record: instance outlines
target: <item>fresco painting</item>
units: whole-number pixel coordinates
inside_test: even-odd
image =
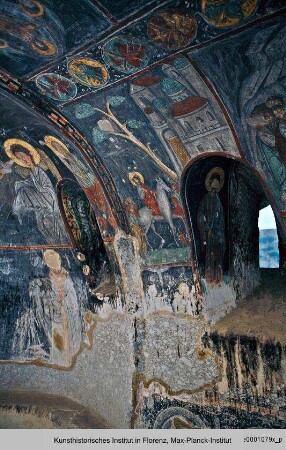
[[[282,218],[286,216],[285,92],[285,6],[280,0],[200,1],[114,1],[20,0],[6,1],[0,6],[0,47],[4,71],[0,70],[0,371],[4,395],[13,397],[16,411],[20,400],[12,386],[45,402],[41,392],[67,397],[103,415],[111,428],[285,428],[285,370],[286,359],[285,318],[286,228]],[[271,204],[277,224],[277,235],[271,230],[258,234],[259,210]],[[0,427],[3,396],[0,392]],[[259,257],[268,267],[259,267]]]
[[[71,233],[78,251],[77,258],[82,264],[82,271],[92,293],[102,292],[103,287],[101,283],[109,281],[110,294],[116,292],[115,282],[112,276],[112,271],[103,240],[101,236],[96,217],[90,203],[83,190],[78,183],[68,179],[61,181],[60,188],[60,195],[66,221],[68,227]]]
[[[277,192],[279,205],[284,210],[286,206],[286,120],[286,113],[284,105],[284,97],[271,97],[264,103],[256,106],[246,120],[247,124],[256,131],[256,156],[261,168],[271,188]]]
[[[224,287],[228,291],[232,284],[230,279],[229,262],[230,254],[229,254],[232,243],[230,239],[230,227],[229,222],[232,199],[229,189],[229,184],[232,177],[232,164],[230,159],[226,157],[213,155],[197,161],[192,165],[187,173],[186,184],[186,197],[187,207],[190,217],[192,230],[203,292],[206,294],[211,291],[223,291]],[[220,292],[219,296],[222,300],[225,296],[230,298],[234,296],[229,292],[226,294]],[[235,188],[233,194],[235,197]]]
[[[92,206],[97,210],[98,216],[98,222],[104,235],[109,235],[111,231],[117,227],[113,216],[104,194],[97,178],[83,159],[70,151],[67,145],[56,137],[47,134],[40,143],[45,149],[48,148],[63,164],[69,171],[70,174],[73,174],[80,184],[91,202]]]
[[[237,148],[225,118],[215,98],[195,69],[185,57],[178,57],[171,62],[163,64],[156,72],[152,72],[131,82],[130,93],[135,102],[142,111],[158,137],[172,161],[176,171],[179,174],[191,155],[195,156],[203,151],[226,151],[230,153],[237,153]]]
[[[137,71],[142,69],[148,65],[150,58],[148,47],[143,44],[140,40],[131,36],[116,36],[110,40],[105,43],[103,47],[103,57],[106,63],[114,68],[119,71],[127,74],[131,74]]]
[[[274,193],[277,206],[282,210],[286,209],[285,197],[286,183],[285,152],[285,90],[284,83],[285,75],[283,70],[285,57],[283,43],[285,39],[285,24],[281,16],[268,24],[264,29],[251,30],[243,33],[239,40],[235,38],[231,38],[224,42],[223,49],[219,44],[212,46],[212,50],[203,55],[204,51],[193,52],[192,57],[195,61],[199,60],[203,69],[225,100],[244,147],[245,156],[251,164],[259,170],[267,184]],[[228,65],[233,65],[236,74],[235,79],[231,73],[222,69]],[[237,61],[235,56],[237,49],[241,49],[243,45],[243,57]],[[221,69],[213,73],[213,68],[217,65],[218,60]],[[283,49],[278,52],[274,51],[279,48]]]
[[[93,87],[98,87],[104,84],[108,81],[108,73],[105,67],[97,61],[95,60],[84,58],[77,58],[69,61],[68,66],[68,70],[70,74],[74,79],[82,84]]]
[[[154,1],[149,4],[157,8],[139,18],[131,16],[126,26],[118,32],[116,28],[116,19],[122,19],[131,15],[134,7],[138,14],[139,7],[148,8],[149,3],[140,4],[136,1],[128,4],[124,1],[112,3],[103,1],[98,4],[102,6],[102,14],[106,14],[107,19],[111,21],[112,38],[104,35],[103,41],[100,34],[92,41],[75,55],[75,59],[97,61],[98,67],[105,66],[106,73],[101,73],[98,68],[96,78],[100,77],[100,82],[95,84],[86,81],[81,85],[82,77],[72,78],[74,74],[69,68],[70,62],[65,62],[54,63],[47,73],[53,73],[65,78],[78,82],[78,96],[88,93],[94,88],[99,89],[107,85],[111,85],[126,76],[139,72],[149,64],[158,62],[180,50],[188,49],[202,44],[229,31],[256,20],[266,13],[274,12],[283,6],[280,0],[271,0],[266,3],[255,0],[241,0],[237,2],[204,0],[196,2],[186,2],[182,0],[176,0],[169,2]],[[95,75],[94,63],[81,64],[81,71]],[[60,99],[48,96],[52,101],[65,103],[72,99],[64,96]],[[82,26],[84,36],[88,35],[89,29],[85,22]],[[31,78],[28,84],[32,86],[35,80]],[[43,88],[40,92],[45,95]],[[77,66],[76,72],[80,73]],[[100,40],[99,44],[95,40]]]
[[[44,14],[50,14],[45,9],[40,2],[31,2],[27,4],[26,2],[21,2],[15,7],[14,3],[4,2],[1,7],[0,29],[2,41],[2,49],[6,49],[4,56],[6,52],[23,54],[26,52],[30,57],[51,57],[58,53],[59,50],[55,39],[59,30],[59,23],[55,22],[48,27],[48,23],[46,21],[46,30],[42,28]]]
[[[73,180],[61,180],[62,191],[65,216],[75,225],[73,230],[77,251],[69,249],[65,250],[61,247],[72,247],[71,239],[62,217],[54,187],[44,171],[35,165],[40,163],[39,154],[35,148],[23,141],[14,139],[4,141],[4,147],[14,163],[26,169],[29,162],[29,169],[26,174],[14,172],[20,181],[15,181],[14,175],[6,186],[5,177],[11,175],[12,164],[3,165],[2,186],[3,197],[14,194],[14,203],[5,203],[0,206],[7,213],[2,218],[8,231],[3,233],[5,250],[1,250],[1,308],[2,312],[1,337],[2,342],[0,359],[24,362],[36,361],[61,367],[70,367],[83,342],[90,346],[88,331],[90,327],[87,313],[95,307],[97,299],[90,296],[90,292],[100,286],[106,278],[112,284],[110,265],[99,230],[95,228],[96,222],[86,196]],[[19,223],[13,227],[16,218]],[[23,265],[28,269],[23,272]]]
[[[188,314],[195,317],[201,313],[202,309],[202,304],[195,291],[194,285],[192,282],[192,269],[190,265],[187,265],[180,268],[164,266],[166,267],[161,266],[146,269],[143,273],[143,279],[145,295],[145,301],[142,307],[144,309],[143,313],[146,317],[149,314],[160,311],[178,314]]]
[[[189,16],[180,12],[173,12],[167,10],[152,17],[148,23],[147,28],[147,32],[149,37],[156,45],[161,46],[166,49],[175,50],[179,50],[192,42],[196,35],[197,27],[196,20],[191,16]]]
[[[69,250],[44,248],[43,250],[27,251],[23,250],[1,251],[0,271],[1,285],[1,360],[10,360],[22,362],[37,361],[62,367],[69,367],[80,348],[82,342],[89,342],[87,334],[88,325],[83,318],[88,310],[88,289],[73,251]],[[27,270],[21,270],[24,264]]]
[[[10,138],[3,142],[3,154],[10,158],[8,161],[2,160],[1,171],[1,213],[2,246],[1,255],[1,308],[2,312],[1,337],[1,360],[18,361],[22,362],[35,361],[61,367],[70,367],[83,342],[89,345],[89,321],[85,319],[89,309],[94,310],[96,298],[90,296],[91,289],[98,287],[106,277],[111,279],[109,262],[99,230],[94,228],[96,223],[94,216],[87,198],[82,190],[74,187],[75,181],[66,181],[64,212],[67,217],[72,217],[77,226],[73,233],[77,251],[70,249],[73,245],[61,211],[57,193],[56,181],[65,182],[55,165],[43,151],[20,139]],[[45,135],[48,144],[54,142]],[[84,265],[82,259],[78,255],[84,255]],[[23,265],[27,269],[23,272]]]
[[[189,240],[186,230],[184,211],[180,199],[179,177],[183,168],[192,156],[198,155],[204,151],[216,151],[238,154],[237,147],[223,114],[215,98],[197,72],[186,58],[179,57],[113,90],[112,94],[88,97],[65,109],[67,116],[78,119],[78,126],[92,138],[95,147],[111,170],[123,194],[122,199],[132,232],[139,242],[140,252],[145,264],[157,264],[167,262],[171,259],[175,262],[186,261],[190,259]],[[144,170],[148,160],[152,165],[152,170]],[[120,156],[120,166],[114,156]],[[151,128],[153,135],[148,132]]]
[[[27,142],[20,139],[13,138],[4,141],[3,149],[1,178],[2,204],[1,227],[6,229],[2,239],[2,245],[45,244],[67,244],[70,242],[65,229],[63,221],[61,217],[55,187],[55,180],[50,180],[54,177],[55,173],[47,173],[41,166],[41,160],[40,153],[32,146]],[[30,234],[30,230],[33,230],[34,236]],[[9,160],[4,161],[5,155]]]
[[[224,209],[219,197],[219,193],[223,186],[224,182],[224,172],[222,168],[218,167],[214,167],[207,175],[205,182],[205,185],[207,192],[201,201],[199,205],[197,218],[201,244],[201,250],[204,256],[204,267],[205,265],[204,277],[208,283],[221,283],[223,279],[223,266],[226,247]]]
[[[40,75],[36,78],[36,84],[39,90],[48,98],[61,102],[69,100],[75,97],[77,93],[77,87],[75,83],[68,79],[54,73],[44,73],[46,74]]]
[[[0,182],[1,186],[0,205],[1,210],[0,271],[1,284],[0,307],[2,312],[0,328],[1,340],[0,361],[35,362],[61,368],[71,367],[83,344],[90,346],[91,315],[100,301],[96,295],[99,289],[106,293],[108,288],[109,299],[116,293],[115,282],[101,234],[105,229],[107,234],[116,225],[108,215],[108,207],[97,178],[82,155],[71,144],[67,144],[50,133],[50,128],[44,125],[43,119],[39,120],[35,112],[30,111],[22,104],[16,106],[15,98],[7,100],[7,95],[1,92],[1,145]],[[100,231],[94,213],[98,206],[101,210]]]
[[[258,0],[241,0],[234,2],[230,2],[227,0],[216,1],[214,0],[203,0],[201,8],[202,8],[202,12],[206,21],[212,25],[222,28],[227,27],[232,27],[244,21],[250,17],[254,13],[256,8],[258,4]]]
[[[16,2],[8,1],[1,2],[0,11],[0,46],[1,62],[4,68],[12,72],[13,61],[17,60],[17,75],[22,76],[35,71],[63,55],[65,51],[70,51],[86,42],[91,38],[107,29],[110,24],[109,20],[94,6],[89,1],[77,2],[63,1],[60,5],[57,1],[51,0],[36,1],[32,0],[20,0]]]

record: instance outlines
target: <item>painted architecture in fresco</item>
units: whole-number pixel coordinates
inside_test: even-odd
[[[285,428],[286,393],[285,388],[286,341],[285,334],[286,217],[286,186],[285,3],[281,0],[200,1],[164,0],[132,1],[6,0],[0,4],[0,372],[0,429],[8,412],[10,423],[27,409],[36,424],[44,419],[55,429],[63,424],[73,428],[94,427],[95,414],[101,415],[100,424],[112,428]],[[270,204],[277,228],[260,232],[258,227],[260,211]],[[84,418],[75,409],[78,404],[87,409]]]
[[[167,151],[177,172],[180,173],[189,159],[189,154],[193,156],[205,151],[219,151],[236,152],[236,147],[228,127],[214,98],[210,93],[205,98],[206,88],[189,61],[183,58],[177,58],[170,64],[165,64],[161,66],[162,76],[148,76],[137,79],[131,84],[130,92],[136,103],[145,114],[155,132]]]

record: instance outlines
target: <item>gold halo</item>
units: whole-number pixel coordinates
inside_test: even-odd
[[[47,146],[60,158],[65,158],[67,154],[69,154],[70,153],[68,148],[64,143],[54,136],[48,135],[49,136],[44,136],[44,141]],[[60,151],[59,152],[58,148],[55,148],[53,144],[53,142],[57,142],[55,143],[59,144],[60,148],[64,150]]]
[[[129,180],[133,186],[137,186],[137,185],[134,181],[134,177],[140,178],[139,179],[142,184],[144,184],[144,178],[142,174],[138,172],[134,171],[133,172],[129,172],[128,175]]]
[[[13,161],[20,166],[24,167],[29,168],[29,165],[26,164],[22,161],[17,158],[13,152],[11,148],[13,145],[17,145],[21,146],[27,150],[32,156],[35,165],[38,165],[40,162],[40,156],[36,149],[31,145],[25,141],[20,139],[12,138],[13,139],[9,139],[4,142],[4,149],[8,157]]]
[[[55,45],[46,39],[42,38],[40,38],[39,41],[43,41],[42,42],[47,48],[46,50],[39,47],[33,42],[30,43],[30,45],[33,51],[35,51],[37,54],[47,56],[55,55],[57,53],[57,49]]]
[[[0,49],[8,48],[9,46],[8,42],[4,39],[0,38]]]
[[[35,0],[32,0],[32,2],[38,9],[36,12],[32,12],[28,9],[26,9],[25,5],[23,5],[22,3],[21,8],[25,15],[27,15],[33,17],[38,17],[42,16],[44,12],[44,8],[39,1]]]
[[[212,178],[214,174],[218,176],[220,180],[220,184],[218,188],[214,190],[216,190],[216,192],[219,192],[222,188],[224,184],[224,180],[225,176],[223,169],[219,167],[215,167],[209,171],[206,178],[205,182],[205,186],[208,191],[211,191],[211,178]]]

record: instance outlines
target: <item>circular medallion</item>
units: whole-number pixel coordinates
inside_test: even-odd
[[[204,19],[210,24],[217,27],[221,28],[225,28],[234,26],[239,24],[250,17],[254,12],[256,8],[257,4],[257,0],[239,0],[235,1],[223,0],[202,0],[201,8],[203,15]]]
[[[57,101],[62,102],[67,101],[75,97],[77,93],[77,88],[74,82],[66,78],[55,73],[45,73],[37,77],[35,81],[37,86],[41,93],[47,97]]]
[[[99,87],[107,83],[108,79],[108,73],[106,68],[102,64],[95,60],[84,58],[77,58],[70,61],[67,66],[68,71],[71,76],[77,81],[84,85],[92,87]]]
[[[110,40],[104,45],[103,50],[103,57],[106,63],[112,67],[120,72],[131,74],[147,66],[149,61],[150,57],[149,53],[145,45],[142,44],[137,38],[124,36],[116,36]]]
[[[150,19],[147,26],[147,32],[150,39],[156,44],[166,49],[173,50],[177,50],[184,47],[192,42],[196,36],[197,28],[197,22],[192,16],[179,12],[166,11],[157,14]]]

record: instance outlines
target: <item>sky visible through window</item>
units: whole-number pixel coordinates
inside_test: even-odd
[[[274,215],[271,206],[269,206],[260,210],[258,223],[259,229],[259,266],[262,268],[279,268],[279,257],[278,240],[276,224]]]
[[[259,217],[258,225],[260,230],[269,229],[276,229],[276,224],[274,215],[271,207],[270,205],[260,210]]]

